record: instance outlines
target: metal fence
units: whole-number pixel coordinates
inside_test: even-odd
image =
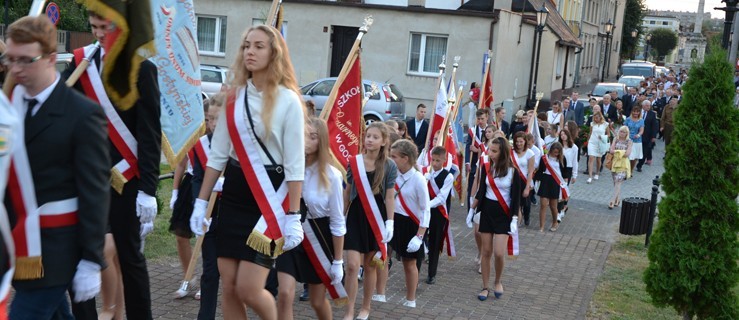
[[[93,35],[89,32],[70,31],[62,30],[57,30],[57,52],[70,52],[76,48],[82,47],[91,43],[94,41]],[[0,24],[0,38],[5,39],[6,29],[5,25]]]

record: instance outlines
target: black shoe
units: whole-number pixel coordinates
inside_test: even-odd
[[[642,168],[640,167],[638,167],[636,168],[637,172],[642,172]]]
[[[428,284],[434,284],[436,283],[435,278],[436,277],[428,277],[425,282]]]
[[[528,226],[530,225],[530,221],[529,220],[525,220],[524,222],[525,226],[529,227]]]
[[[536,198],[534,198],[531,200],[531,204],[536,205],[537,205],[537,201]]]
[[[309,293],[308,289],[304,289],[302,293],[299,298],[299,301],[308,301],[309,299]]]

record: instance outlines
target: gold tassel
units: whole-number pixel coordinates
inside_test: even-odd
[[[258,252],[259,252],[265,255],[271,256],[271,246],[272,240],[265,235],[259,232],[256,229],[251,232],[245,244]]]
[[[518,259],[518,256],[514,255],[508,255],[507,258],[508,256],[508,260],[514,261]]]
[[[16,260],[15,270],[13,278],[15,280],[30,280],[39,279],[43,278],[44,274],[43,266],[42,261],[42,256],[36,257],[17,257]]]
[[[337,307],[343,307],[347,305],[348,303],[348,299],[347,297],[343,297],[343,298],[334,299],[333,302],[334,306]]]
[[[111,175],[110,179],[112,188],[119,194],[122,194],[123,188],[124,186],[128,181],[117,168],[112,168],[111,171]]]
[[[385,264],[383,260],[378,258],[373,257],[371,264],[371,265],[376,267],[380,270],[384,270],[385,266]]]
[[[272,257],[275,258],[284,253],[284,247],[285,239],[286,238],[282,237],[281,238],[274,240],[275,244],[275,248],[274,248]]]
[[[177,166],[192,148],[196,143],[205,133],[205,125],[203,122],[198,128],[187,140],[183,147],[179,151],[176,155],[166,135],[162,133],[162,152],[170,165],[173,168]]]
[[[448,261],[455,261],[457,260],[456,257],[452,256],[448,256]]]

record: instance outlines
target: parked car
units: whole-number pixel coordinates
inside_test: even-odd
[[[641,84],[641,82],[645,80],[646,79],[642,76],[622,76],[618,81],[618,83],[622,83],[626,85],[627,88],[639,88]]]
[[[625,63],[620,66],[619,74],[621,77],[626,76],[632,76],[653,77],[656,75],[656,65],[650,62],[641,62],[637,62]]]
[[[227,89],[228,75],[228,68],[212,65],[200,65],[201,77],[201,85],[204,98],[207,98],[215,94]]]
[[[377,92],[372,95],[365,106],[363,112],[365,123],[368,125],[376,121],[385,121],[392,118],[405,118],[405,104],[403,95],[395,85],[391,84],[368,80],[364,79],[363,82],[365,94],[371,92],[373,83],[380,88]],[[337,78],[333,77],[316,80],[301,88],[301,92],[305,101],[312,100],[315,105],[317,114],[321,112],[335,83]]]
[[[61,73],[65,71],[72,62],[74,57],[74,55],[70,53],[58,53],[55,67],[56,66],[57,71]]]
[[[617,96],[622,97],[626,92],[626,85],[622,83],[598,83],[590,94],[590,96],[596,98],[599,102],[607,92],[618,91]]]

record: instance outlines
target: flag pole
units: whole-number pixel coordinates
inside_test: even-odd
[[[454,84],[455,84],[457,70],[459,65],[459,61],[461,60],[461,56],[455,56],[454,59],[452,74],[451,78],[449,83],[451,84],[447,92],[447,97],[451,96],[452,90],[454,88]]]
[[[43,12],[45,5],[47,1],[45,0],[33,0],[33,1],[30,7],[28,16],[40,16]],[[11,75],[11,73],[8,69],[2,89],[6,96],[10,97],[11,94],[16,84],[16,83]],[[6,27],[10,24],[6,21],[5,23]]]
[[[100,43],[96,41],[96,43],[89,55],[83,58],[79,65],[76,66],[74,71],[64,83],[69,87],[74,86],[81,76],[85,71],[89,65],[90,62],[93,57],[100,48]]]
[[[489,106],[485,105],[484,106],[485,100],[485,90],[489,85],[487,82],[489,78],[489,74],[491,61],[491,52],[492,51],[488,50],[488,59],[487,57],[486,62],[485,71],[483,77],[480,95],[479,102],[481,108],[489,108]]]
[[[441,64],[439,66],[439,75],[436,84],[434,92],[434,98],[433,102],[434,116],[432,114],[427,133],[426,140],[424,144],[424,148],[429,147],[429,142],[433,133],[433,127],[435,115],[436,106],[438,97],[438,91],[441,87],[442,78],[446,67],[445,62],[445,56],[443,56]]]
[[[336,81],[324,105],[324,107],[319,116],[321,119],[327,120],[332,109],[338,94],[339,86],[335,84],[343,83],[349,71],[349,69],[357,58],[359,54],[359,50],[363,36],[368,32],[369,28],[373,23],[373,18],[371,15],[364,18],[364,22],[363,26],[359,28],[359,33],[351,49]]]
[[[451,96],[448,94],[452,91],[447,92],[448,97],[447,102],[449,106],[446,111],[445,117],[442,123],[441,130],[440,132],[446,134],[448,130],[450,123],[449,119],[453,112],[456,103],[455,96]],[[460,56],[455,56],[454,58],[453,69],[451,79],[452,86],[450,86],[450,89],[453,88],[455,75],[459,65]],[[443,146],[445,143],[445,139],[439,139],[436,144],[438,146]],[[430,155],[430,149],[429,152]]]
[[[272,26],[276,28],[277,28],[278,17],[282,0],[273,0],[272,4],[271,5],[270,10],[265,20],[265,24]]]
[[[537,113],[540,100],[543,98],[543,92],[537,92],[535,96],[536,97],[536,101],[535,106],[533,110],[534,111],[532,116],[535,117],[537,116]],[[529,119],[529,122],[527,130],[529,134],[530,133],[531,133],[533,129],[531,127],[534,122],[533,119]]]

